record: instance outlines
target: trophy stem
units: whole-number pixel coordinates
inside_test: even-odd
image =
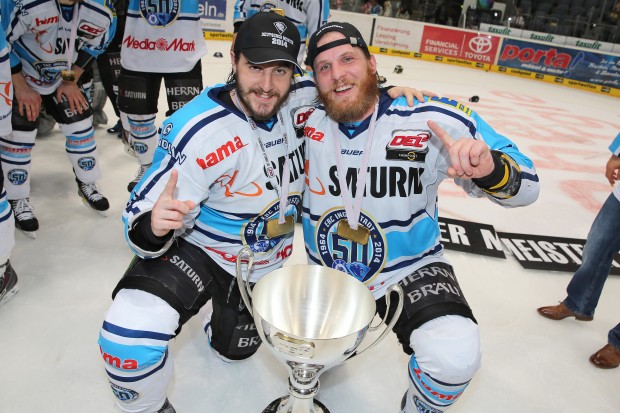
[[[265,408],[262,413],[331,413],[321,402],[312,398],[300,399],[290,396],[283,396],[283,397],[276,399]]]

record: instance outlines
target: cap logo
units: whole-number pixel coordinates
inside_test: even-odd
[[[274,26],[279,33],[279,34],[283,34],[286,31],[287,27],[283,22],[282,22],[279,21],[274,23]]]

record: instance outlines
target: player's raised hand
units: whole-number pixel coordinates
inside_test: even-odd
[[[482,178],[491,174],[494,169],[494,161],[489,147],[485,142],[474,139],[461,138],[455,140],[444,130],[434,122],[429,120],[427,123],[431,130],[440,140],[449,153],[451,165],[448,169],[448,175],[454,178],[458,177],[463,179]]]
[[[183,201],[175,199],[174,193],[178,179],[178,171],[173,169],[164,189],[160,195],[152,210],[151,223],[151,228],[154,235],[161,237],[165,235],[171,230],[180,229],[183,224],[183,219],[196,205],[192,200]]]

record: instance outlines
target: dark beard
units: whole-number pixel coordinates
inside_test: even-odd
[[[376,75],[369,66],[366,76],[358,85],[360,91],[359,98],[353,102],[346,102],[336,103],[329,92],[325,93],[318,91],[319,100],[323,104],[328,115],[334,121],[341,123],[355,122],[363,120],[370,108],[374,106],[378,98],[379,92]]]
[[[247,93],[243,93],[240,89],[238,83],[235,86],[235,91],[246,112],[246,115],[251,117],[257,121],[266,121],[272,118],[278,111],[284,102],[287,100],[290,93],[290,87],[284,96],[279,96],[276,103],[271,111],[265,114],[255,112],[248,101],[245,96],[254,93],[261,93],[261,91],[257,89],[250,89]]]

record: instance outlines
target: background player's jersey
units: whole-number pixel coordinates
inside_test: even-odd
[[[293,234],[270,239],[266,235],[266,221],[279,216],[279,197],[266,174],[265,161],[254,132],[242,112],[219,99],[220,92],[230,90],[229,86],[218,86],[207,89],[164,122],[162,132],[152,165],[133,192],[123,216],[128,241],[135,253],[146,258],[161,255],[168,247],[156,252],[144,251],[132,243],[127,233],[136,217],[152,209],[169,178],[172,169],[178,170],[179,174],[175,199],[195,201],[197,207],[187,215],[184,223],[185,229],[176,233],[206,251],[215,261],[229,272],[234,275],[236,255],[243,245],[249,245],[255,254],[255,265],[250,277],[254,282],[262,275],[281,266],[292,250]],[[305,141],[303,137],[303,126],[314,106],[315,92],[314,83],[307,78],[299,78],[282,110],[285,126],[278,119],[272,124],[257,122],[258,132],[279,183],[287,157],[290,167],[290,183],[286,215],[297,217],[301,209],[301,196],[304,180]],[[288,135],[288,154],[285,153],[284,132]]]
[[[245,20],[255,14],[259,12],[267,11],[273,8],[280,8],[284,10],[285,16],[295,23],[299,31],[301,40],[301,45],[298,56],[298,63],[303,67],[305,66],[303,62],[305,57],[306,42],[316,30],[326,23],[329,17],[330,11],[330,5],[329,0],[310,0],[296,1],[274,0],[236,0],[235,5],[233,19],[235,25]]]
[[[455,180],[466,192],[475,197],[487,197],[492,201],[505,206],[519,206],[529,204],[537,198],[539,186],[538,179],[532,163],[511,141],[496,132],[473,111],[455,101],[443,98],[432,98],[427,102],[408,107],[404,98],[393,100],[386,95],[381,95],[359,223],[370,230],[370,239],[366,245],[361,245],[340,236],[336,232],[338,222],[346,217],[342,201],[332,138],[331,122],[322,107],[316,109],[306,124],[307,148],[307,186],[303,201],[303,224],[305,243],[310,262],[324,265],[344,271],[365,283],[376,297],[381,297],[388,285],[398,281],[416,269],[432,261],[444,261],[438,222],[437,190],[442,180],[446,178],[449,161],[447,151],[426,124],[428,120],[433,120],[451,136],[484,140],[492,149],[500,150],[514,159],[521,169],[522,179],[519,191],[510,199],[497,199],[489,196],[469,180]],[[340,123],[338,138],[341,146],[348,188],[355,188],[357,175],[368,133],[369,118],[351,132]]]
[[[21,70],[29,85],[36,91],[42,94],[51,94],[61,83],[61,70],[67,70],[77,60],[78,50],[82,50],[95,57],[103,52],[114,35],[116,27],[116,19],[113,7],[108,0],[83,0],[78,3],[78,15],[76,39],[77,44],[72,56],[72,61],[69,65],[67,61],[72,25],[72,6],[62,6],[55,0],[26,0],[22,1],[2,0],[2,24],[10,50],[10,62],[14,71]]]
[[[200,59],[207,51],[200,20],[199,4],[198,0],[163,0],[156,2],[147,2],[143,0],[130,0],[121,50],[121,63],[124,68],[135,71],[155,73],[171,73],[186,72],[192,69]]]
[[[0,34],[0,136],[7,136],[12,132],[11,115],[12,111],[13,89],[11,79],[11,73],[9,59],[9,54],[5,38],[4,32]]]

